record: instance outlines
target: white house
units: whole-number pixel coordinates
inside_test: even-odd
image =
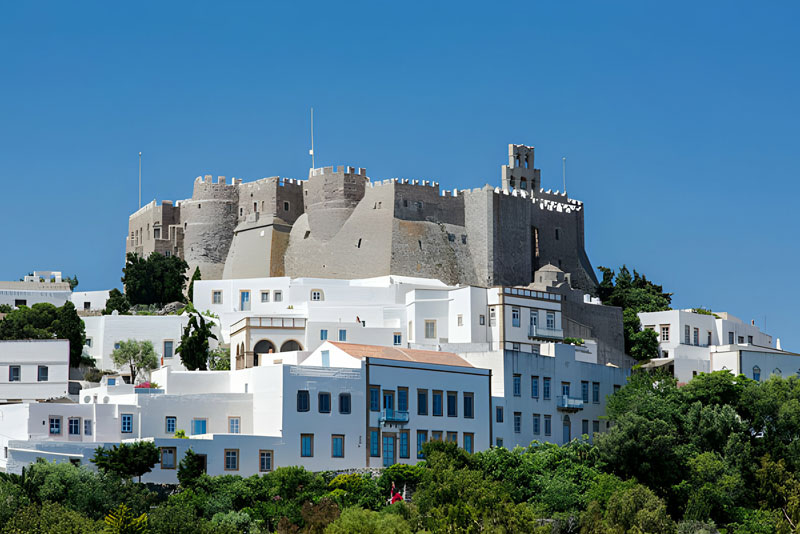
[[[70,297],[70,299],[78,312],[100,312],[104,310],[109,296],[110,290],[101,290],[97,291],[87,291],[73,292]]]
[[[30,402],[63,398],[67,396],[69,368],[69,340],[0,340],[0,403],[9,403]],[[7,428],[7,424],[2,424],[3,428]]]
[[[713,354],[719,351],[726,352],[752,351],[759,352],[766,358],[775,357],[770,355],[791,355],[776,348],[772,336],[762,332],[753,323],[748,324],[727,313],[719,312],[713,314],[699,313],[690,309],[640,313],[639,318],[644,328],[653,330],[658,334],[660,358],[656,358],[644,366],[646,370],[661,367],[670,371],[680,383],[686,383],[699,373],[715,370],[712,366]]]
[[[49,274],[45,280],[41,281],[39,276],[26,276],[24,281],[0,281],[0,305],[8,305],[12,307],[26,306],[30,307],[38,303],[49,303],[59,307],[63,305],[70,300],[71,292],[69,284],[61,281],[60,273],[55,277],[49,277],[50,273],[38,272],[34,274]]]

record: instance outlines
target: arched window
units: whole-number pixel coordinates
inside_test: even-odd
[[[312,289],[310,293],[310,297],[311,301],[323,301],[324,299],[324,294],[322,290],[320,289]],[[360,241],[359,239],[359,243],[360,245]]]
[[[275,345],[270,341],[265,339],[259,341],[255,346],[253,351],[257,354],[264,354],[271,353],[275,352]]]
[[[754,366],[752,371],[753,373],[753,380],[760,381],[760,377],[761,371],[759,367],[758,366]]]
[[[303,350],[301,345],[297,341],[293,340],[288,340],[281,345],[281,352],[299,351]]]

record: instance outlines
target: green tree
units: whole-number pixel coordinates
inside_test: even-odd
[[[185,367],[190,370],[207,370],[209,357],[209,339],[218,339],[212,330],[213,323],[207,323],[201,314],[190,314],[188,323],[184,330],[180,344],[177,348],[182,362]]]
[[[665,503],[660,499],[649,489],[640,483],[630,488],[622,490],[611,496],[608,503],[605,518],[608,525],[612,528],[612,532],[618,532],[634,534],[672,534],[677,532],[677,526],[667,513]]]
[[[57,503],[45,502],[41,504],[35,503],[19,509],[8,521],[3,523],[2,534],[93,534],[102,532],[101,524]]]
[[[190,302],[193,302],[193,288],[195,280],[201,280],[201,273],[198,266],[194,272],[189,283],[188,292],[188,298]]]
[[[393,514],[381,514],[373,511],[356,508],[350,508],[343,511],[338,519],[329,524],[325,530],[325,534],[411,534],[411,528],[403,518]],[[458,530],[449,530],[453,533]]]
[[[66,302],[63,306],[57,307],[48,303],[38,303],[29,308],[24,306],[9,313],[0,323],[0,339],[65,339],[69,341],[70,349],[70,366],[77,367],[83,362],[82,357],[85,340],[85,325],[78,315],[72,302]]]
[[[176,256],[167,257],[155,252],[145,259],[136,254],[128,253],[122,279],[127,297],[131,305],[145,304],[143,305],[162,304],[178,301],[185,302],[183,293],[187,280],[185,273],[189,267],[184,260]]]
[[[78,276],[74,274],[72,278],[68,277],[64,277],[61,281],[68,283],[71,291],[74,291],[77,286],[78,286],[79,282],[77,277]]]
[[[659,341],[657,333],[653,330],[647,329],[643,329],[637,312],[631,308],[623,310],[623,326],[625,349],[625,353],[629,355],[638,361],[643,361],[659,357]]]
[[[147,515],[143,513],[137,517],[127,505],[121,504],[115,509],[110,511],[104,519],[105,527],[104,532],[108,534],[139,534],[147,531]]]
[[[116,288],[113,288],[109,293],[109,297],[106,302],[105,308],[103,313],[106,315],[112,314],[115,310],[120,314],[128,314],[130,310],[130,304],[126,296]]]
[[[197,479],[205,473],[205,466],[201,456],[195,453],[192,449],[188,449],[178,466],[177,475],[178,480],[181,486],[188,487],[193,486]]]
[[[230,347],[219,347],[209,352],[209,363],[208,365],[210,370],[230,370]]]
[[[152,342],[148,340],[140,341],[129,339],[130,340],[118,342],[120,347],[111,352],[111,360],[120,368],[126,366],[130,369],[131,377],[131,383],[134,384],[139,375],[143,371],[150,371],[156,369],[159,363]]]
[[[103,472],[113,474],[125,479],[136,477],[141,481],[141,476],[151,471],[159,460],[159,449],[151,441],[138,441],[132,444],[122,443],[109,449],[98,447],[91,461]]]

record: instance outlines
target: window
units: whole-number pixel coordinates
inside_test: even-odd
[[[339,393],[339,414],[351,414],[351,393]]]
[[[489,326],[493,328],[496,324],[496,312],[494,307],[489,308]]]
[[[259,472],[269,472],[273,470],[273,450],[259,450]]]
[[[548,400],[551,398],[551,378],[549,377],[544,377],[543,380],[543,399]]]
[[[685,325],[685,331],[684,335],[685,339],[685,344],[689,345],[690,343],[690,327],[689,325]]]
[[[133,414],[121,414],[121,433],[132,433],[133,431],[132,425],[133,421]]]
[[[504,408],[501,406],[497,406],[496,409],[496,422],[499,423],[503,423],[504,421]]]
[[[410,340],[414,339],[413,330],[413,321],[408,321],[408,330],[407,335],[409,340]]]
[[[153,235],[154,239],[160,239],[160,228],[154,228],[153,231]]]
[[[217,305],[222,304],[222,291],[220,290],[213,290],[212,293],[212,304],[213,304]]]
[[[600,384],[597,382],[593,382],[592,385],[592,402],[596,404],[600,402]]]
[[[538,310],[534,309],[531,309],[530,314],[530,326],[531,328],[530,331],[532,335],[535,331],[535,330],[538,325]]]
[[[545,415],[544,418],[544,432],[545,436],[550,436],[551,434],[552,427],[551,420],[551,416],[549,415]]]
[[[326,329],[321,329],[320,332],[320,340],[325,341],[328,339],[328,330]]]
[[[761,371],[759,367],[758,366],[754,366],[752,370],[753,378],[753,380],[760,381],[760,377]]]
[[[457,317],[457,326],[461,327],[462,325],[463,327],[463,316],[462,314],[458,314]]]
[[[308,390],[299,390],[297,393],[297,412],[306,412],[310,410],[310,396]]]
[[[431,441],[442,441],[442,431],[432,431],[431,434]]]
[[[512,308],[512,326],[515,327],[520,327],[520,309],[518,308]]]
[[[174,344],[175,343],[171,340],[165,340],[163,343],[163,356],[166,358],[172,358],[174,354],[173,350]]]
[[[621,386],[617,384],[613,385],[613,393],[614,393],[618,392],[621,388]]]
[[[396,346],[400,346],[402,343],[402,334],[399,332],[394,332],[393,335],[393,345]]]
[[[316,289],[312,290],[311,291],[311,301],[320,301],[324,300],[322,290]]]
[[[712,333],[713,332],[709,331],[707,333],[707,345],[710,346],[712,345]]]
[[[61,435],[61,428],[62,418],[59,416],[49,416],[49,433],[52,435]]]
[[[560,230],[559,228],[555,228],[555,240],[559,240],[560,238]]]
[[[166,416],[165,421],[165,432],[168,434],[174,434],[176,431],[176,416]]]
[[[116,350],[120,348],[120,344],[119,342],[115,342],[114,345],[114,350]]]
[[[567,397],[571,396],[570,395],[571,384],[568,382],[562,382],[561,387],[561,392],[562,396]]]
[[[376,412],[380,411],[380,386],[370,386],[369,394],[370,404],[370,411]]]
[[[345,435],[332,435],[332,458],[344,458],[344,443]]]
[[[68,418],[68,435],[81,435],[81,422],[80,418]]]
[[[40,366],[42,365],[38,366],[38,380],[39,382],[43,382],[48,381],[48,377],[49,371],[47,366]]]
[[[330,351],[328,350],[324,350],[322,351],[321,352],[321,363],[323,367],[330,367]]]
[[[728,332],[728,344],[734,344],[734,332]]]
[[[241,429],[241,424],[240,417],[228,417],[229,427],[229,434],[239,434]]]
[[[457,405],[458,393],[454,391],[447,391],[447,417],[457,417]]]
[[[319,413],[331,413],[331,394],[327,392],[320,392],[318,395],[318,409]]]
[[[239,449],[225,449],[225,458],[224,469],[227,471],[237,471],[239,468]]]
[[[599,421],[596,421],[596,420],[592,422],[592,429],[593,433],[599,433],[600,431],[600,425]]]
[[[513,395],[517,397],[521,396],[521,375],[517,374],[513,374]]]
[[[661,325],[660,328],[661,332],[660,341],[663,342],[669,342],[669,325]]]
[[[748,344],[753,344],[753,336],[751,335],[749,336],[747,336],[748,342],[747,340]]]
[[[589,435],[589,421],[585,419],[583,420],[582,421],[582,435]]]
[[[470,392],[465,392],[463,395],[463,414],[464,418],[474,418],[474,394]]]
[[[21,369],[19,365],[10,365],[9,368],[9,382],[17,382],[21,381]]]
[[[274,302],[282,302],[282,291],[278,290],[274,291]]]
[[[485,324],[485,315],[479,315],[479,325],[484,326]]]
[[[428,415],[428,391],[425,389],[418,389],[417,394],[417,399],[418,415]]]
[[[283,207],[284,211],[289,211],[290,207],[290,203],[288,201],[284,201],[283,203]]]
[[[553,312],[547,312],[546,321],[547,329],[552,330],[556,329],[555,328],[555,313]]]
[[[457,443],[457,432],[451,432],[449,430],[446,434],[446,441],[448,442]]]
[[[84,422],[84,435],[91,436],[92,434],[92,421],[89,419],[85,419]]]
[[[539,377],[537,376],[532,376],[531,379],[531,397],[533,398],[537,398],[538,400],[539,394]]]
[[[425,320],[425,339],[436,339],[436,320]]]
[[[408,411],[408,387],[398,387],[398,401],[397,405],[399,411],[404,412]]]
[[[474,433],[463,433],[463,447],[466,452],[470,453],[474,453]]]
[[[313,453],[314,445],[313,447],[314,438],[314,434],[301,434],[301,457],[313,457]]]
[[[496,447],[501,448],[504,446],[504,442],[502,438],[496,438]]]
[[[260,294],[261,302],[264,303],[269,303],[270,301],[270,291],[261,291]]]
[[[207,426],[207,419],[192,419],[192,435],[206,434]]]
[[[699,330],[698,328],[694,328],[693,331],[693,343],[695,346],[699,346]]]
[[[514,432],[516,433],[520,433],[521,431],[521,412],[514,412],[513,418]]]
[[[108,386],[112,386],[116,385],[116,378],[108,378],[107,381]]]
[[[160,449],[161,455],[161,469],[176,469],[176,447],[163,447]]]
[[[92,346],[92,338],[87,337],[86,340],[86,346],[91,348]]]
[[[532,418],[533,426],[533,434],[535,435],[539,435],[541,431],[541,415],[539,414],[533,414],[533,420]]]
[[[379,430],[376,428],[371,428],[369,432],[370,440],[370,457],[380,457],[380,449]]]
[[[738,336],[738,344],[743,344],[744,342],[744,336]]]
[[[346,342],[347,340],[347,333],[346,329],[339,329],[338,332],[338,341],[341,342]]]
[[[520,351],[520,343],[512,343],[512,350],[516,351]]]
[[[250,290],[240,290],[240,311],[250,311],[251,307],[250,302]]]
[[[589,401],[589,382],[587,381],[582,381],[581,384],[581,391],[582,399],[584,403],[588,403]]]
[[[407,430],[401,430],[399,436],[399,458],[410,458],[410,432]]]
[[[427,431],[423,430],[417,430],[417,458],[424,458],[424,455],[422,447],[427,440]]]
[[[443,416],[443,392],[434,390],[432,396],[432,401],[433,405],[432,410],[432,416]]]

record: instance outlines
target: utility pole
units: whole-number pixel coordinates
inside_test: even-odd
[[[142,153],[141,151],[138,153],[139,157],[139,182],[138,195],[139,207],[140,209],[142,205],[141,202],[141,171],[142,157]]]

